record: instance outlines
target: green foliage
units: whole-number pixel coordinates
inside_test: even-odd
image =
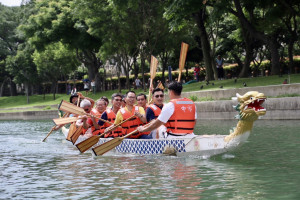
[[[198,100],[198,97],[193,95],[188,98],[195,102]]]

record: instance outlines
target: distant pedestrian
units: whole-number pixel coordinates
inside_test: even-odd
[[[89,82],[87,81],[88,80],[84,81],[83,85],[84,83],[84,89],[86,97],[87,96],[89,91],[90,85],[89,87]]]
[[[200,69],[199,64],[196,64],[194,70],[194,74],[197,81],[198,83],[200,79]]]
[[[69,83],[67,86],[67,95],[70,95],[71,93],[71,85]]]
[[[218,55],[216,60],[216,64],[218,76],[218,80],[223,80],[224,74],[223,66],[223,62],[224,62],[220,55]]]
[[[135,85],[137,89],[141,88],[141,82],[139,78],[137,77],[135,81]]]
[[[96,88],[96,87],[94,79],[91,81],[92,92],[95,96]]]

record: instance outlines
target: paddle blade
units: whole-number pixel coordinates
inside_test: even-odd
[[[84,108],[77,107],[77,106],[70,103],[66,101],[62,100],[60,106],[59,104],[59,108],[58,109],[66,112],[73,113],[79,115],[86,114],[84,110],[82,109]]]
[[[186,57],[189,45],[183,42],[181,44],[181,50],[180,54],[179,67],[180,72],[184,69]]]
[[[158,60],[153,56],[151,56],[150,71],[150,78],[153,79],[154,79],[156,75],[156,71],[158,63]]]
[[[69,128],[69,130],[66,140],[71,141],[71,137],[74,133],[76,130],[76,124],[74,123],[72,123]]]
[[[79,118],[76,117],[70,117],[66,118],[61,118],[53,119],[53,120],[56,125],[62,125],[74,122],[75,121]]]
[[[89,149],[98,142],[100,137],[98,136],[93,136],[77,144],[76,146],[79,150],[82,154],[83,153]]]
[[[81,127],[78,127],[70,137],[70,140],[73,144],[74,145],[78,138],[81,134],[82,132],[83,126],[79,126]]]
[[[120,144],[121,144],[124,138],[120,137],[116,137],[118,138],[115,138],[98,146],[94,148],[92,148],[93,153],[97,156],[102,155],[107,152],[111,150]]]

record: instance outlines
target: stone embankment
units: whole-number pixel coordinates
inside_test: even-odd
[[[282,95],[295,94],[300,94],[300,84],[289,84],[285,85],[266,86],[256,87],[249,87],[237,89],[228,89],[212,91],[204,91],[184,92],[181,96],[188,97],[192,96],[203,97],[215,99],[218,101],[196,102],[197,110],[199,119],[233,119],[237,113],[233,107],[233,106],[237,105],[237,101],[233,100],[219,100],[222,99],[227,99],[236,96],[236,93],[243,94],[249,91],[258,91],[264,93],[268,97],[277,97]],[[296,120],[300,120],[300,97],[287,97],[283,98],[268,98],[266,102],[262,105],[267,109],[267,113],[262,119],[277,119],[284,120],[289,119]],[[52,119],[58,117],[57,110],[50,110],[48,111],[26,111],[14,113],[0,113],[0,120],[23,120]]]

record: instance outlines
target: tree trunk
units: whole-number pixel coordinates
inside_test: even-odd
[[[121,87],[120,73],[120,71],[117,71],[118,83],[118,90],[120,94],[122,92]]]
[[[288,54],[289,62],[288,66],[289,70],[289,73],[293,72],[294,61],[293,58],[293,49],[294,43],[293,39],[290,39],[288,45]]]
[[[274,75],[279,75],[280,73],[280,56],[279,54],[277,41],[274,40],[276,39],[271,39],[273,40],[269,40],[269,47],[271,55],[271,65],[272,63],[271,74]]]
[[[136,55],[134,58],[134,75],[135,79],[138,78],[139,68],[137,61]]]
[[[4,89],[5,84],[8,79],[6,76],[1,84],[0,89],[0,97],[4,96],[3,95]]]
[[[141,66],[142,80],[143,88],[144,92],[146,92],[145,81],[144,68],[145,70],[145,60],[144,53],[142,53],[141,58]]]
[[[12,96],[16,96],[17,94],[16,84],[10,79],[12,78],[8,79],[10,80],[10,95]]]
[[[231,10],[231,13],[235,15],[239,20],[242,26],[248,31],[251,36],[252,37],[262,41],[266,44],[268,45],[271,55],[271,60],[272,66],[271,73],[272,75],[276,75],[280,73],[280,67],[279,58],[280,58],[278,50],[279,45],[278,44],[275,37],[266,35],[262,32],[256,30],[254,26],[251,23],[245,16],[239,0],[234,0],[235,7],[237,11],[235,11]]]
[[[57,86],[57,81],[55,80],[56,81],[52,81],[52,85],[51,88],[53,96],[53,100],[57,99],[55,97]]]
[[[245,47],[246,53],[246,54],[243,66],[239,75],[240,79],[241,77],[245,78],[249,76],[250,63],[251,63],[253,56],[253,49],[251,44],[248,43],[251,43],[249,39],[244,38],[246,45],[246,49]]]
[[[213,61],[212,62],[211,53],[211,49],[207,33],[205,28],[203,16],[204,14],[203,9],[202,9],[197,13],[193,14],[194,19],[196,20],[197,26],[199,30],[201,43],[201,46],[203,54],[206,71],[206,80],[214,80],[214,78],[217,79],[217,72],[215,68],[216,68]]]
[[[79,51],[79,49],[76,50],[77,59],[87,67],[88,71],[88,75],[90,80],[95,80],[96,87],[96,91],[99,91],[101,88],[101,83],[100,85],[97,78],[96,80],[97,74],[98,76],[98,71],[101,66],[101,62],[99,58],[96,57],[96,53],[90,50],[82,50],[81,54]]]
[[[25,89],[27,104],[31,103],[30,102],[29,97],[29,84],[28,83],[24,83],[25,85]]]

